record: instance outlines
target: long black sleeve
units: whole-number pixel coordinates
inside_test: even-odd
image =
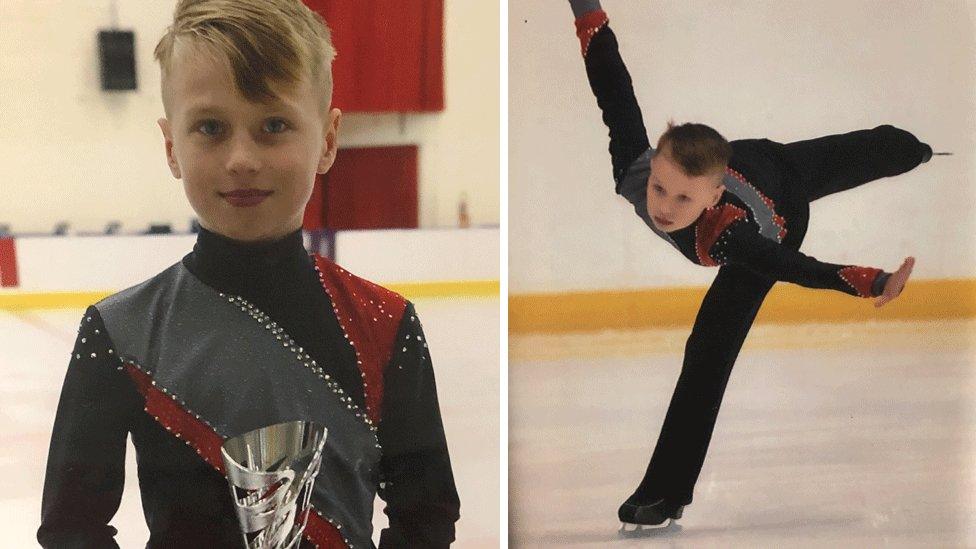
[[[639,157],[646,154],[650,147],[640,108],[634,93],[631,77],[620,55],[616,37],[609,27],[606,15],[601,9],[595,9],[579,15],[576,21],[577,33],[581,41],[586,71],[590,87],[602,112],[602,118],[609,130],[609,149],[611,156],[614,180],[617,184],[617,192],[622,194],[621,185],[628,170]],[[578,12],[595,7],[599,8],[599,3],[587,2],[573,3],[574,10]]]
[[[378,438],[383,451],[379,494],[385,501],[390,526],[381,533],[380,549],[389,549],[405,547],[432,548],[448,547],[455,538],[455,523],[459,517],[459,502],[452,471],[437,396],[433,370],[422,327],[412,304],[408,303],[400,324],[391,362],[386,368],[382,418],[378,431]]]
[[[758,234],[754,226],[742,222],[732,223],[728,230],[710,250],[710,255],[721,264],[737,264],[774,280],[790,282],[809,288],[831,289],[860,297],[874,297],[879,295],[888,274],[875,268],[825,263],[791,248],[777,243]]]
[[[117,532],[109,523],[119,507],[123,490],[127,433],[136,412],[141,411],[141,400],[129,378],[117,368],[120,364],[97,310],[90,306],[84,315],[66,374],[56,415],[47,464],[42,503],[41,524],[36,536],[42,547],[117,547],[114,537]]]

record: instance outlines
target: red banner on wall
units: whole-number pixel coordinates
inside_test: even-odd
[[[15,242],[13,237],[0,237],[0,287],[14,287],[18,286],[18,279],[16,255]]]
[[[323,16],[332,31],[332,40],[338,54],[333,65],[334,90],[333,105],[347,112],[428,112],[444,110],[444,11],[443,0],[425,0],[421,2],[365,2],[361,0],[303,0],[307,6]]]
[[[341,149],[332,168],[323,178],[321,198],[323,206],[322,217],[325,227],[334,230],[418,228],[418,147],[414,145],[356,148]]]

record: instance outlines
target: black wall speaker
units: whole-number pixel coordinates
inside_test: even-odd
[[[137,90],[134,49],[134,31],[99,31],[98,38],[101,69],[101,84],[103,90]]]

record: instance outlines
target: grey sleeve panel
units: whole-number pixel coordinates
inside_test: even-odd
[[[680,250],[677,244],[666,232],[662,231],[655,226],[647,211],[647,192],[648,180],[651,173],[651,167],[650,162],[655,152],[654,148],[649,148],[632,162],[616,186],[616,192],[628,200],[633,206],[636,213],[652,231],[676,248]]]
[[[579,18],[587,13],[601,9],[601,5],[599,0],[569,0],[572,9],[574,14],[574,17]]]
[[[637,157],[630,165],[617,183],[616,188],[616,192],[627,199],[630,203],[635,204],[639,200],[646,201],[646,191],[648,178],[651,170],[650,165],[650,161],[654,154],[654,148],[649,148]]]
[[[650,161],[654,153],[653,148],[649,148],[632,162],[616,185],[616,192],[628,200],[635,208],[637,215],[650,225],[651,221],[648,217],[646,210],[646,196],[648,181],[650,174]]]
[[[780,244],[785,233],[781,236],[781,225],[777,223],[777,213],[768,199],[753,185],[726,172],[722,181],[728,191],[739,198],[749,208],[762,236]]]

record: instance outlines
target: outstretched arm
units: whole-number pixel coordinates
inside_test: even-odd
[[[569,0],[576,19],[575,25],[580,42],[590,87],[602,112],[602,118],[609,130],[609,147],[617,193],[622,195],[633,204],[644,199],[650,167],[651,150],[641,112],[635,96],[631,78],[619,53],[618,44],[613,31],[609,28],[607,15],[600,7],[599,0]]]
[[[742,222],[732,223],[724,235],[717,240],[710,250],[709,255],[715,262],[723,264],[737,264],[773,279],[794,283],[810,288],[833,289],[855,296],[868,298],[882,296],[890,274],[876,268],[826,263],[786,246],[777,243],[758,234],[754,227]]]

